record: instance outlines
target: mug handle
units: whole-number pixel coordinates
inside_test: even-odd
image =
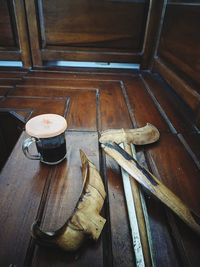
[[[34,155],[30,154],[29,151],[29,147],[31,144],[36,142],[36,139],[34,137],[30,137],[25,140],[24,141],[22,145],[22,149],[24,154],[27,158],[35,160],[39,160],[41,159],[41,155],[40,154]]]

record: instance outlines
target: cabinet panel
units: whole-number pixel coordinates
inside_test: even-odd
[[[15,34],[15,30],[16,30],[14,22],[12,19],[13,18],[12,15],[13,11],[11,6],[10,5],[10,1],[0,0],[0,47],[17,47],[17,44]]]
[[[55,60],[70,60],[93,61],[120,62],[139,62],[142,54],[146,23],[148,11],[149,1],[145,0],[138,1],[134,0],[106,0],[102,1],[98,0],[57,0],[56,3],[52,0],[38,0],[34,2],[26,1],[26,9],[28,17],[28,22],[31,39],[31,46],[33,57],[34,65],[42,65],[42,61]]]
[[[30,67],[31,63],[30,62],[29,45],[27,29],[25,16],[24,1],[22,0],[0,0],[0,60],[22,61],[24,67]]]

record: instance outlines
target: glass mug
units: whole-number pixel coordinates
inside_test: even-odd
[[[25,128],[26,132],[31,136],[25,140],[22,145],[22,149],[24,153],[27,158],[35,160],[39,160],[44,163],[52,165],[57,164],[64,160],[66,157],[66,146],[65,131],[67,127],[67,123],[64,117],[56,114],[45,114],[34,117],[27,122]],[[30,153],[29,148],[34,142],[38,152],[38,154],[34,155]]]

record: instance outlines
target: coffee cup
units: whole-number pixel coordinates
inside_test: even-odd
[[[46,164],[54,165],[59,163],[65,159],[67,153],[66,149],[66,145],[65,132],[67,127],[67,123],[64,117],[56,114],[44,114],[34,117],[27,122],[25,126],[25,130],[30,137],[25,140],[22,145],[22,149],[26,157],[33,160],[39,160]],[[36,154],[31,154],[30,147],[34,142],[38,153]]]

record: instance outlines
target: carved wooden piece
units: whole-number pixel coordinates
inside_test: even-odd
[[[138,162],[132,158],[132,157],[116,144],[102,144],[102,147],[107,154],[117,161],[118,164],[123,168],[143,186],[159,199],[172,210],[189,226],[197,233],[200,234],[200,217],[192,211],[170,190],[163,184],[152,174],[147,170],[141,166],[140,166]]]
[[[160,135],[159,132],[156,127],[151,124],[147,123],[147,125],[143,127],[135,129],[120,129],[118,130],[114,129],[103,131],[99,140],[101,144],[102,143],[113,142],[120,144],[121,142],[132,143],[136,145],[140,145],[149,144],[154,142],[158,140]]]
[[[98,239],[100,235],[106,220],[99,214],[102,208],[104,201],[106,195],[103,183],[99,174],[94,164],[89,161],[83,151],[80,151],[81,161],[82,161],[83,183],[83,189],[81,195],[74,211],[71,217],[67,221],[61,228],[54,232],[42,232],[39,227],[39,221],[35,222],[32,227],[32,236],[40,243],[46,245],[55,245],[67,251],[74,251],[78,249],[82,244],[86,238],[90,238],[94,240]]]

